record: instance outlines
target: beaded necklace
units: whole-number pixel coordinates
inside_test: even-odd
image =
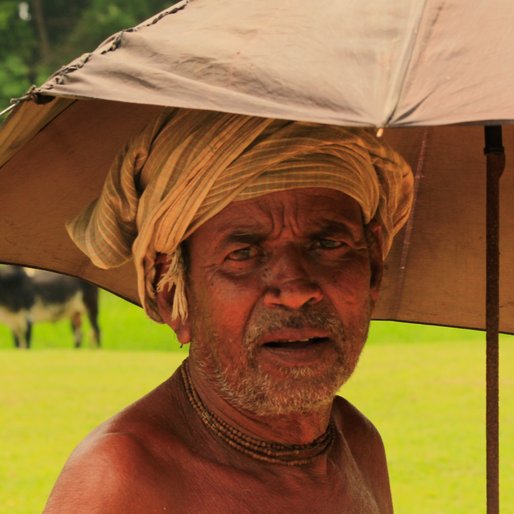
[[[286,444],[261,440],[245,434],[229,424],[210,411],[201,400],[192,383],[188,362],[186,359],[181,368],[181,374],[187,398],[205,426],[219,438],[235,449],[258,460],[270,463],[294,466],[306,464],[315,457],[326,451],[334,439],[335,429],[331,420],[326,431],[320,436],[310,443],[304,444]]]

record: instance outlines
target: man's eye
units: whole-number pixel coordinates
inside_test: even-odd
[[[248,260],[254,258],[258,255],[258,249],[254,246],[247,247],[241,248],[230,253],[227,257],[228,260],[237,261],[243,261]]]
[[[313,245],[314,249],[336,249],[340,248],[344,246],[344,243],[340,241],[329,239],[321,239],[316,241]]]

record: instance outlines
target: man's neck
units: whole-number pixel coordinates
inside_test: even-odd
[[[235,408],[230,402],[223,398],[217,389],[216,385],[205,379],[203,374],[199,371],[191,360],[189,366],[193,386],[204,404],[211,412],[238,430],[248,435],[261,440],[287,444],[308,444],[324,434],[327,430],[329,424],[332,407],[332,403],[322,407],[317,410],[306,413],[300,413],[273,415],[257,415],[248,410]]]

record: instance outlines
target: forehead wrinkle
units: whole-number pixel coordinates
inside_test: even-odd
[[[210,225],[209,231],[215,234],[218,241],[232,236],[246,236],[255,235],[264,237],[275,230],[276,222],[276,207],[279,206],[279,215],[284,221],[284,207],[281,202],[271,202],[267,198],[263,201],[235,202],[219,213],[223,215],[223,221],[219,222],[219,215],[206,223]],[[275,203],[275,208],[269,204]],[[199,231],[204,228],[200,227]]]
[[[327,198],[324,190],[310,191],[307,196],[303,190],[295,190],[288,193],[286,197],[279,193],[265,195],[257,199],[237,201],[229,205],[196,231],[192,236],[202,234],[207,235],[212,242],[211,248],[241,237],[272,240],[278,237],[292,237],[299,236],[306,237],[316,234],[332,232],[349,234],[356,242],[364,236],[362,211],[356,203],[357,209],[342,207],[338,209],[339,202],[334,203],[334,198]]]

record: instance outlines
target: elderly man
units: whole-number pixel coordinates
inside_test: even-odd
[[[383,262],[394,236],[408,216],[412,194],[412,174],[403,159],[380,142],[368,131],[202,111],[168,110],[130,142],[112,166],[100,198],[67,226],[73,240],[98,266],[109,268],[134,258],[141,301],[149,316],[173,327],[181,344],[191,343],[190,356],[165,383],[93,431],[72,454],[54,488],[45,513],[313,513],[391,513],[392,507],[385,454],[378,431],[354,406],[335,394],[354,370],[366,338],[371,312],[377,299]]]

